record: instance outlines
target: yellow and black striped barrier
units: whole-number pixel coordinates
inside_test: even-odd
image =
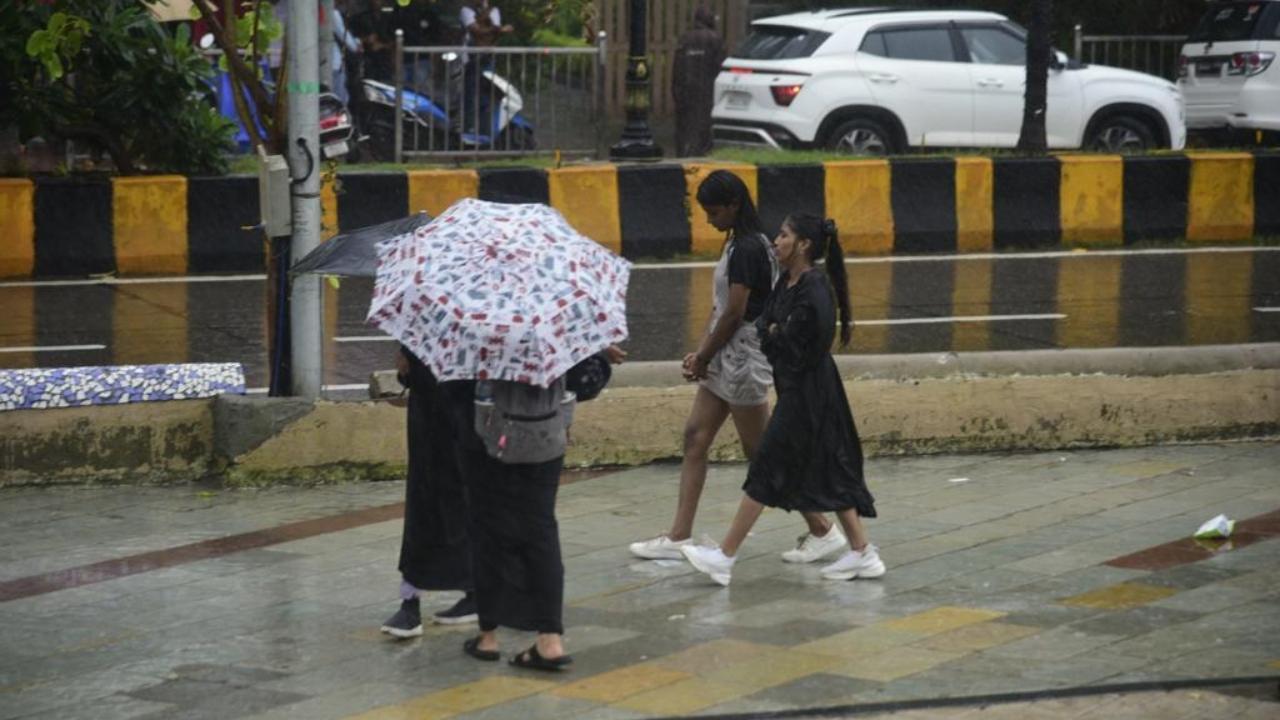
[[[326,236],[420,211],[437,214],[459,198],[472,196],[495,201],[550,203],[587,235],[630,258],[716,253],[723,239],[706,221],[694,198],[698,184],[712,169],[723,167],[741,174],[756,199],[765,225],[773,230],[789,212],[809,212],[835,218],[848,253],[859,254],[966,252],[1013,249],[1118,246],[1151,241],[1238,242],[1280,234],[1280,153],[1209,152],[1144,156],[1064,155],[1041,157],[960,157],[869,159],[798,165],[687,164],[627,165],[598,164],[557,169],[495,168],[341,174],[338,188],[326,184],[322,199]],[[144,176],[112,179],[0,179],[0,277],[50,277],[113,273],[128,275],[261,271],[265,264],[261,233],[252,229],[258,218],[256,177],[197,178]]]

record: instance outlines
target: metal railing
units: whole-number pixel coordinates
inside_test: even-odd
[[[1113,66],[1142,72],[1172,80],[1176,79],[1181,48],[1186,41],[1186,35],[1084,35],[1082,25],[1076,24],[1073,33],[1074,57],[1082,62]]]
[[[524,47],[403,46],[403,36],[397,32],[392,85],[383,85],[394,98],[394,105],[384,104],[382,109],[401,108],[399,123],[389,119],[356,128],[374,144],[376,158],[378,146],[390,140],[390,158],[397,162],[414,158],[505,157],[552,151],[574,155],[596,155],[602,146],[605,121],[602,86],[606,39],[601,32],[596,46],[568,48]],[[375,109],[366,83],[365,112]]]

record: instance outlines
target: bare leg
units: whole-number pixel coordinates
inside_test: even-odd
[[[730,411],[746,457],[750,460],[758,448],[769,419],[769,408],[767,402],[756,406],[730,406]],[[831,523],[820,513],[803,512],[802,514],[812,535],[819,537],[825,536],[831,527]]]
[[[547,659],[555,659],[565,654],[562,639],[562,635],[553,633],[538,633],[536,640],[536,646],[539,655]]]
[[[721,545],[721,550],[726,556],[734,557],[752,528],[762,513],[765,506],[744,494],[740,502],[739,508]]]
[[[851,548],[856,551],[862,551],[869,544],[865,529],[860,517],[855,509],[850,508],[838,512],[837,517],[843,528]]]
[[[496,636],[496,630],[490,630],[486,631],[482,630],[479,634],[479,641],[476,646],[478,650],[487,651],[494,651],[498,650],[498,644]]]
[[[707,473],[709,449],[729,413],[729,405],[703,387],[699,387],[684,430],[684,446],[678,502],[675,516],[667,537],[674,541],[688,539],[692,534],[694,520]]]

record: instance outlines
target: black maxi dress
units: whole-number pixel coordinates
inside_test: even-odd
[[[467,411],[471,405],[474,383],[467,381],[440,383],[422,362],[402,348],[409,363],[409,396],[407,414],[408,465],[403,534],[398,567],[404,580],[419,590],[472,590],[472,544],[469,537],[467,490],[462,467],[461,442],[471,431]]]
[[[751,498],[767,506],[800,511],[837,511],[855,508],[861,517],[876,517],[874,500],[865,483],[860,442],[844,388],[830,351],[836,327],[834,293],[824,273],[816,267],[804,273],[793,287],[788,287],[785,274],[778,282],[757,322],[763,350],[773,368],[777,402],[742,488]]]

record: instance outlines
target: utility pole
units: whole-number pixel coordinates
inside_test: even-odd
[[[662,156],[662,150],[655,142],[648,121],[651,99],[650,64],[647,55],[647,0],[629,0],[629,38],[626,105],[626,123],[620,139],[610,150],[611,160],[659,160]]]
[[[318,120],[319,70],[318,0],[289,0],[288,44],[290,51],[287,82],[289,159],[291,174],[292,217],[291,264],[319,246],[321,226],[321,163]],[[321,278],[312,274],[292,278],[290,316],[291,322],[292,395],[312,399],[319,398],[321,387]]]

